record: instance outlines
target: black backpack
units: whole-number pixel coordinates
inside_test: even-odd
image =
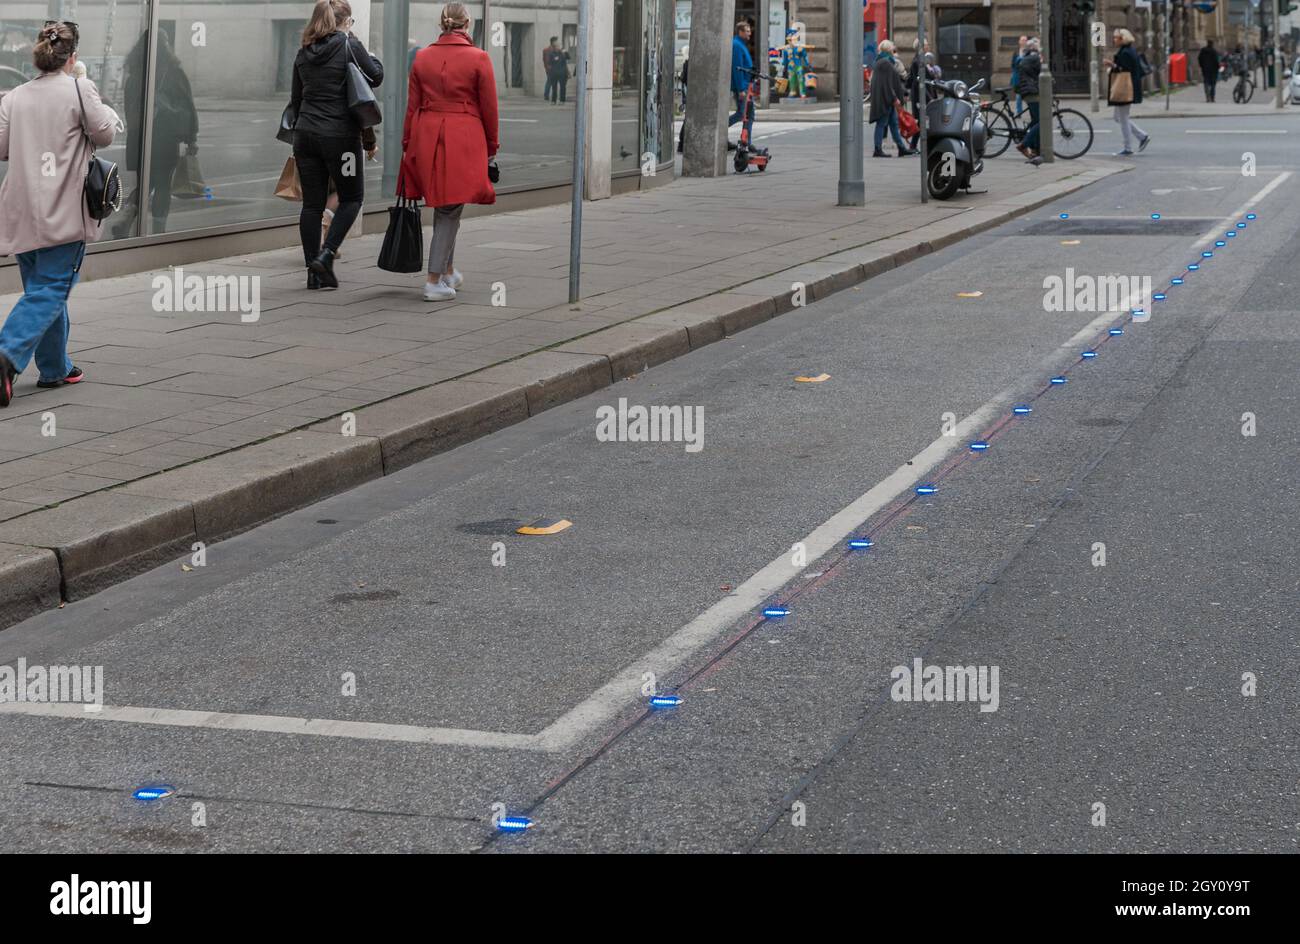
[[[96,156],[94,143],[88,132],[84,104],[77,81],[74,77],[81,113],[81,131],[92,149],[83,188],[89,216],[100,223],[121,207],[122,190],[118,165]]]

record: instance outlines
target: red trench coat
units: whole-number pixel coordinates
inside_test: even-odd
[[[495,203],[495,192],[488,177],[487,162],[498,151],[498,109],[495,82],[489,54],[475,47],[465,33],[445,32],[436,43],[417,52],[409,77],[408,103],[403,132],[403,165],[399,195],[423,200],[427,206]]]

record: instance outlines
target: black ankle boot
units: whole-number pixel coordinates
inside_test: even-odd
[[[333,250],[325,247],[309,265],[310,270],[318,276],[321,288],[337,288],[339,283],[334,273],[333,266],[335,255]]]
[[[306,286],[308,290],[318,290],[321,286],[320,279],[316,272],[309,268],[307,272],[307,284]]]

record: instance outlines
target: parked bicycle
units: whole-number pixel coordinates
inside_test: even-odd
[[[998,97],[980,106],[990,135],[984,157],[996,157],[1004,153],[1011,144],[1021,142],[1029,128],[1027,107],[1017,113],[1013,111],[1012,87],[991,90]],[[1052,115],[1053,129],[1053,151],[1056,157],[1067,160],[1082,157],[1092,146],[1094,135],[1091,123],[1085,115],[1071,108],[1061,108],[1058,99],[1053,99]],[[1022,125],[1020,116],[1026,116]]]

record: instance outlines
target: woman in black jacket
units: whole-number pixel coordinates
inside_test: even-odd
[[[1042,160],[1039,153],[1041,133],[1039,87],[1042,64],[1039,39],[1030,38],[1025,41],[1023,52],[1018,63],[1018,76],[1015,91],[1024,103],[1029,112],[1029,125],[1022,142],[1016,146],[1032,164],[1039,165]]]
[[[1127,72],[1131,75],[1133,91],[1133,102],[1124,104],[1114,103],[1114,119],[1120,126],[1123,138],[1123,148],[1115,156],[1129,156],[1134,153],[1131,146],[1133,135],[1137,136],[1139,150],[1144,150],[1150,142],[1150,136],[1130,120],[1130,110],[1133,105],[1142,103],[1142,85],[1144,76],[1140,57],[1134,48],[1135,36],[1126,29],[1119,28],[1113,32],[1113,41],[1117,49],[1114,60],[1107,60],[1106,64],[1114,71]]]
[[[363,158],[360,127],[349,110],[347,93],[348,63],[354,61],[373,88],[381,85],[384,68],[349,31],[353,23],[350,5],[344,0],[318,0],[302,38],[302,45],[294,65],[291,105],[295,114],[294,154],[303,192],[303,208],[300,215],[300,235],[308,271],[308,289],[338,287],[333,268],[335,254],[360,211],[364,195]],[[330,179],[335,183],[339,201],[322,248],[319,240]]]

